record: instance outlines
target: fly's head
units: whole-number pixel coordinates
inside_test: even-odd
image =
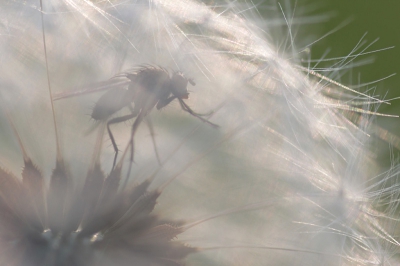
[[[189,97],[189,93],[187,87],[188,83],[189,83],[193,86],[195,86],[195,82],[191,79],[187,79],[181,72],[175,72],[172,77],[170,83],[170,89],[173,95],[178,98],[181,99],[188,99]]]

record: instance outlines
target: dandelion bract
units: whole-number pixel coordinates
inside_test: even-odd
[[[61,1],[41,0],[15,1],[7,0],[1,4],[0,37],[0,106],[0,265],[311,265],[396,265],[398,261],[398,166],[393,155],[391,168],[384,170],[379,163],[377,141],[399,148],[398,137],[376,125],[375,116],[387,116],[376,109],[389,103],[383,98],[377,97],[367,88],[344,84],[336,79],[371,48],[361,40],[351,52],[327,69],[321,69],[311,61],[301,64],[300,59],[308,50],[296,50],[295,7],[269,0],[259,6],[249,1],[133,0],[65,0]],[[110,113],[110,119],[117,117],[134,118],[114,125],[112,145],[104,121],[96,121],[90,116],[95,105],[99,114],[99,97],[107,104],[129,87],[128,72],[145,66],[149,69],[161,69],[169,81],[178,76],[191,86],[180,95],[173,91],[168,93],[179,100],[161,96],[165,107],[160,111],[156,100],[141,118],[145,123],[135,122],[134,110],[144,103],[140,97]],[[121,151],[116,161],[114,147]],[[268,16],[260,14],[262,8],[267,9]],[[133,134],[135,142],[134,154],[131,147]]]

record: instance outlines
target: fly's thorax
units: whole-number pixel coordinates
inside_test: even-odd
[[[142,91],[146,91],[146,93],[159,94],[167,87],[170,81],[170,78],[169,73],[165,70],[161,68],[143,68],[137,75],[137,79],[133,81],[132,80],[134,86],[137,86],[138,89]]]

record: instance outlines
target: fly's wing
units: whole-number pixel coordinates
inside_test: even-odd
[[[94,106],[92,114],[92,118],[96,120],[105,120],[107,119],[116,112],[120,110],[131,103],[136,95],[131,91],[133,90],[128,90],[124,88],[118,88],[111,90],[107,91],[104,95],[101,96]]]
[[[155,82],[152,80],[156,80],[160,74],[164,79],[169,79],[168,71],[160,67],[156,67],[148,65],[143,65],[128,70],[116,75],[109,80],[91,84],[65,92],[57,93],[52,96],[53,101],[92,93],[105,90],[121,88],[126,88],[130,84],[135,83],[139,84],[143,82],[149,75],[148,82]],[[153,86],[143,86],[149,88],[155,87]]]
[[[80,88],[76,88],[75,90],[64,92],[58,93],[53,95],[53,101],[72,97],[79,96],[96,92],[113,89],[119,89],[126,88],[129,84],[131,82],[129,79],[121,77],[116,77],[118,78],[113,78],[109,80],[91,84],[84,86]]]

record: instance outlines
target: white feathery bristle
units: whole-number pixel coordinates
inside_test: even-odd
[[[44,1],[42,6],[40,0],[18,1],[5,0],[0,6],[0,79],[1,87],[0,142],[1,151],[0,166],[18,176],[22,165],[20,149],[7,119],[12,120],[28,154],[42,172],[48,188],[56,159],[56,140],[51,108],[51,98],[68,95],[73,97],[53,101],[62,157],[77,186],[85,183],[86,172],[93,166],[93,150],[97,151],[102,169],[107,174],[112,170],[114,151],[106,132],[101,145],[95,140],[100,127],[90,116],[93,107],[104,92],[81,94],[75,92],[97,82],[107,81],[120,73],[142,65],[161,66],[171,74],[180,71],[195,82],[195,87],[189,84],[190,98],[183,101],[198,113],[213,112],[204,118],[219,126],[213,127],[182,109],[177,100],[158,112],[156,108],[147,116],[154,126],[156,145],[163,166],[157,162],[148,126],[143,121],[135,135],[134,160],[127,185],[138,184],[149,178],[152,182],[149,191],[159,189],[162,193],[153,212],[167,221],[177,221],[184,232],[173,239],[198,249],[183,260],[188,265],[394,265],[398,263],[398,177],[399,167],[395,158],[390,169],[382,169],[376,154],[384,156],[374,145],[378,136],[399,148],[396,136],[379,128],[374,122],[377,106],[388,103],[362,88],[352,89],[352,84],[343,84],[334,80],[347,66],[367,51],[358,44],[346,60],[332,68],[333,75],[300,64],[299,56],[304,52],[296,49],[293,10],[273,1],[266,1],[268,16],[260,16],[260,8],[250,1],[134,0],[85,1],[80,0]],[[125,254],[130,247],[121,245],[117,253],[96,249],[97,264],[77,258],[76,265],[122,265],[141,264]],[[120,190],[128,189],[123,184],[129,168],[129,150],[126,157],[122,155],[130,140],[132,121],[111,125],[120,152],[117,161],[124,160]],[[15,245],[21,241],[0,236],[0,250]],[[0,251],[0,262],[14,263]],[[99,233],[92,235],[90,242],[103,241]],[[127,115],[131,111],[125,107],[116,116]],[[67,245],[64,256],[75,256]],[[180,265],[169,262],[142,265]],[[0,233],[7,229],[0,219]],[[107,230],[101,232],[107,238]]]

